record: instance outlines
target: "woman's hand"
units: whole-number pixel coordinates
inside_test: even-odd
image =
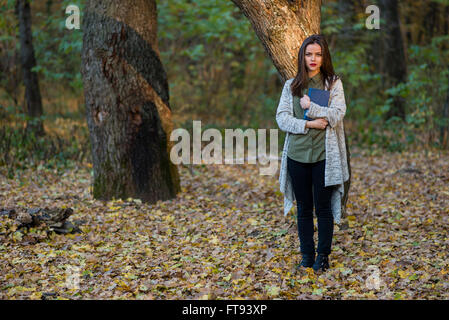
[[[310,106],[310,97],[308,95],[304,95],[300,100],[300,104],[301,106],[304,110],[309,108]]]
[[[311,121],[307,121],[306,126],[306,127],[310,128],[321,129],[325,129],[328,124],[328,122],[326,119],[322,118],[319,118]]]

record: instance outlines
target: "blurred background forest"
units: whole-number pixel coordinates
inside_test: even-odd
[[[391,67],[397,67],[386,51],[384,38],[390,29],[384,23],[382,12],[379,30],[366,28],[365,22],[369,14],[365,13],[366,7],[376,1],[345,0],[323,1],[321,31],[327,38],[335,70],[343,79],[347,108],[345,126],[350,146],[359,146],[374,154],[386,151],[427,148],[448,149],[449,85],[449,0],[418,1],[406,0],[398,2],[401,42],[395,45],[404,49],[403,72],[392,80]],[[173,112],[174,128],[192,128],[192,120],[202,120],[202,128],[277,128],[275,114],[283,82],[253,30],[249,21],[231,1],[189,0],[158,1],[158,43],[162,61],[168,75],[171,108]],[[25,125],[28,120],[20,58],[20,47],[18,21],[14,10],[15,0],[0,0],[0,166],[7,176],[13,178],[17,169],[38,165],[62,168],[84,160],[91,163],[89,135],[85,115],[83,88],[80,70],[83,30],[68,30],[65,26],[65,8],[70,4],[78,5],[82,16],[84,0],[62,1],[43,0],[31,2],[33,42],[43,108],[44,136],[26,134]],[[397,116],[393,111],[398,100],[404,106],[403,116]],[[279,146],[285,136],[280,131]]]

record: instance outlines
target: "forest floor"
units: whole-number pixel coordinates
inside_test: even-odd
[[[283,217],[283,197],[279,190],[278,176],[259,176],[259,165],[193,165],[193,175],[187,167],[179,166],[182,190],[175,199],[149,205],[135,199],[108,201],[93,200],[91,193],[91,165],[87,164],[59,173],[40,166],[9,179],[2,173],[0,177],[0,208],[71,207],[74,211],[69,221],[84,220],[81,229],[84,233],[60,235],[38,229],[16,230],[6,215],[0,216],[0,299],[449,299],[448,225],[449,219],[449,154],[445,152],[384,153],[376,156],[368,156],[362,151],[352,150],[351,166],[352,176],[346,218],[347,229],[335,224],[330,266],[327,271],[315,274],[311,268],[298,270],[294,267],[301,261],[295,217],[296,207],[287,216]]]

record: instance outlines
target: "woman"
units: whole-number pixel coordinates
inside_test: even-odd
[[[342,82],[340,78],[335,75],[327,43],[322,35],[313,35],[304,40],[298,54],[298,70],[295,77],[287,80],[284,86],[276,114],[276,120],[280,129],[286,132],[279,179],[281,191],[284,195],[284,216],[288,213],[293,205],[293,200],[297,200],[297,212],[298,232],[302,257],[300,266],[311,267],[316,271],[329,269],[328,257],[331,252],[331,246],[333,234],[333,222],[340,223],[341,209],[341,201],[344,190],[344,182],[349,179],[343,124],[343,119],[346,112],[346,107]],[[312,102],[306,94],[308,88],[316,88],[330,91],[329,107],[322,107]],[[313,215],[314,206],[318,224],[318,243],[316,260],[315,255]],[[308,110],[307,117],[315,120],[303,120],[304,110]]]

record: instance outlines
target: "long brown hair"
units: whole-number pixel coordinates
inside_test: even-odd
[[[331,84],[328,88],[324,88],[328,90],[336,80],[340,78],[340,77],[336,75],[334,71],[330,54],[327,43],[323,35],[319,34],[314,34],[305,39],[302,44],[299,51],[298,56],[298,70],[297,74],[291,84],[291,89],[292,95],[302,97],[303,89],[307,87],[309,79],[305,59],[305,52],[307,45],[315,43],[321,45],[322,60],[322,64],[320,68],[320,71],[322,75],[323,85],[324,87],[327,80]]]

